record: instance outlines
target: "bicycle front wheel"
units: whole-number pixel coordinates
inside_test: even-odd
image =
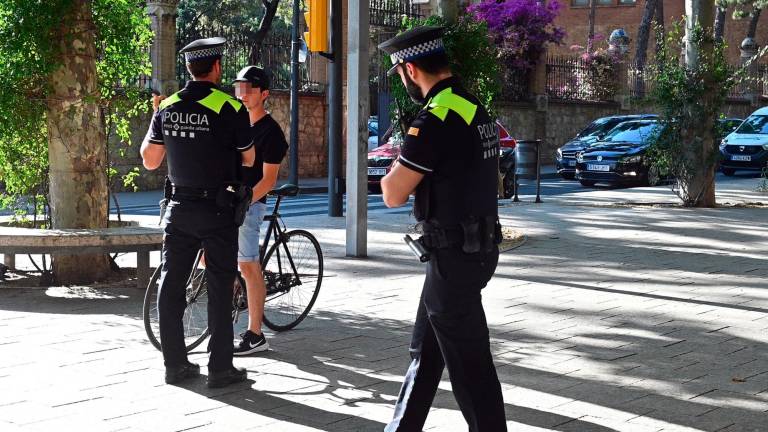
[[[282,331],[292,329],[302,321],[307,315],[316,301],[322,281],[323,271],[323,258],[319,243],[312,234],[303,230],[296,230],[288,232],[269,249],[265,257],[263,267],[264,277],[267,289],[263,322],[271,329],[275,331]]]
[[[190,351],[200,345],[209,334],[207,326],[207,314],[208,294],[204,268],[198,265],[200,260],[198,257],[187,281],[185,289],[185,295],[187,304],[183,316],[183,321],[186,349]],[[158,296],[160,281],[161,266],[154,271],[146,292],[143,307],[143,317],[145,329],[149,340],[156,349],[161,350],[159,323]]]

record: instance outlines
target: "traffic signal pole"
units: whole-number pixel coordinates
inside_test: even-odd
[[[346,145],[347,150],[346,181],[347,210],[346,215],[346,255],[352,257],[367,257],[367,123],[369,111],[369,41],[370,37],[369,16],[369,1],[347,0],[348,12],[347,61],[347,112]]]
[[[330,38],[331,52],[329,65],[328,112],[328,215],[332,217],[343,217],[343,204],[344,182],[342,175],[342,120],[343,115],[342,98],[342,68],[343,64],[342,43],[342,0],[331,0],[331,33]]]
[[[298,185],[298,165],[299,161],[298,152],[298,134],[299,110],[298,91],[299,69],[298,55],[299,53],[299,37],[300,13],[299,0],[293,0],[293,11],[291,37],[291,73],[290,96],[290,138],[289,151],[290,155],[289,164],[290,168],[289,177],[289,183]]]

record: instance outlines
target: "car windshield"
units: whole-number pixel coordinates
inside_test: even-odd
[[[660,127],[659,123],[653,122],[625,122],[617,126],[610,131],[603,140],[605,142],[623,142],[636,143],[638,144],[647,142],[651,137],[658,133]]]
[[[736,131],[736,133],[745,134],[768,134],[768,115],[753,115],[746,119]]]
[[[622,121],[621,119],[611,118],[601,118],[593,122],[583,130],[576,136],[579,138],[583,138],[597,135],[605,132],[613,128],[614,126]]]

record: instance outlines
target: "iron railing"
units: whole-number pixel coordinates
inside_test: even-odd
[[[532,99],[531,86],[532,71],[529,69],[509,69],[503,71],[502,90],[501,95],[503,100],[508,101],[527,101]]]
[[[596,68],[591,67],[586,61],[579,57],[565,56],[549,56],[547,60],[547,96],[555,99],[597,101],[609,100],[613,94],[609,77],[599,74]]]
[[[196,39],[217,36],[225,37],[227,41],[222,59],[222,84],[226,87],[230,84],[240,69],[249,64],[249,55],[253,40],[252,35],[227,29],[229,30],[208,30],[197,32],[193,34],[183,34],[181,31],[177,32],[177,50]],[[271,89],[290,89],[291,38],[289,34],[269,34],[262,44],[260,66],[269,70],[272,76],[271,81]],[[299,87],[301,92],[323,92],[326,84],[320,77],[314,76],[312,64],[317,61],[317,54],[308,54],[305,62],[299,65],[300,82]],[[191,79],[182,55],[177,58],[177,78],[181,87]]]
[[[420,6],[412,4],[410,0],[369,0],[369,6],[370,16],[369,21],[370,25],[375,26],[389,28],[401,28],[403,24],[403,18],[420,18],[423,16],[421,12]]]

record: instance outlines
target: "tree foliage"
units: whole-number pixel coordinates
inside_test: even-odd
[[[664,128],[652,147],[649,156],[660,172],[669,174],[674,178],[673,189],[686,206],[700,206],[703,189],[694,184],[703,172],[713,170],[718,161],[718,142],[711,138],[719,135],[717,119],[720,115],[728,93],[736,85],[747,78],[746,70],[749,64],[735,70],[727,62],[724,52],[725,45],[721,42],[714,42],[714,34],[708,34],[699,26],[694,27],[692,43],[700,46],[705,43],[715,43],[710,55],[703,52],[696,66],[692,67],[680,62],[683,36],[682,23],[676,23],[660,44],[655,63],[652,67],[655,84],[650,100],[659,110]],[[752,61],[765,53],[763,49]]]
[[[548,44],[561,44],[566,30],[553,24],[559,12],[560,5],[556,0],[544,3],[536,0],[484,0],[470,6],[466,12],[487,23],[489,32],[500,52],[502,59],[508,68],[517,69],[533,69]]]
[[[425,19],[412,18],[404,20],[404,30],[423,25],[438,26],[445,26],[445,31],[443,39],[448,55],[451,60],[453,73],[461,79],[465,87],[479,99],[488,110],[492,111],[494,101],[499,94],[501,89],[499,80],[500,66],[498,61],[499,53],[497,49],[490,41],[487,24],[470,15],[465,14],[460,16],[455,24],[448,24],[442,17],[432,16]],[[394,75],[391,79],[391,93],[396,102],[393,108],[395,112],[393,116],[401,120],[405,124],[409,124],[421,107],[414,104],[408,95],[398,75]],[[388,69],[392,64],[388,56],[383,56]],[[397,113],[398,106],[401,112]]]
[[[178,12],[177,27],[185,40],[193,37],[205,30],[230,30],[245,34],[255,34],[258,30],[266,9],[260,0],[181,0],[178,6]],[[291,16],[291,1],[281,1],[278,5],[276,17],[272,25],[272,31],[283,34],[290,32]]]
[[[59,27],[67,25],[62,19],[77,0],[6,0],[0,3],[0,58],[5,59],[0,64],[0,130],[0,176],[3,204],[12,206],[18,196],[26,195],[45,199],[48,164],[47,149],[46,103],[50,95],[49,77],[61,63],[57,40],[53,37]],[[98,58],[99,93],[90,96],[99,103],[105,113],[106,125],[121,137],[123,143],[129,143],[128,118],[142,109],[147,109],[146,98],[134,84],[139,75],[150,73],[148,50],[152,34],[143,1],[129,0],[92,0]]]

